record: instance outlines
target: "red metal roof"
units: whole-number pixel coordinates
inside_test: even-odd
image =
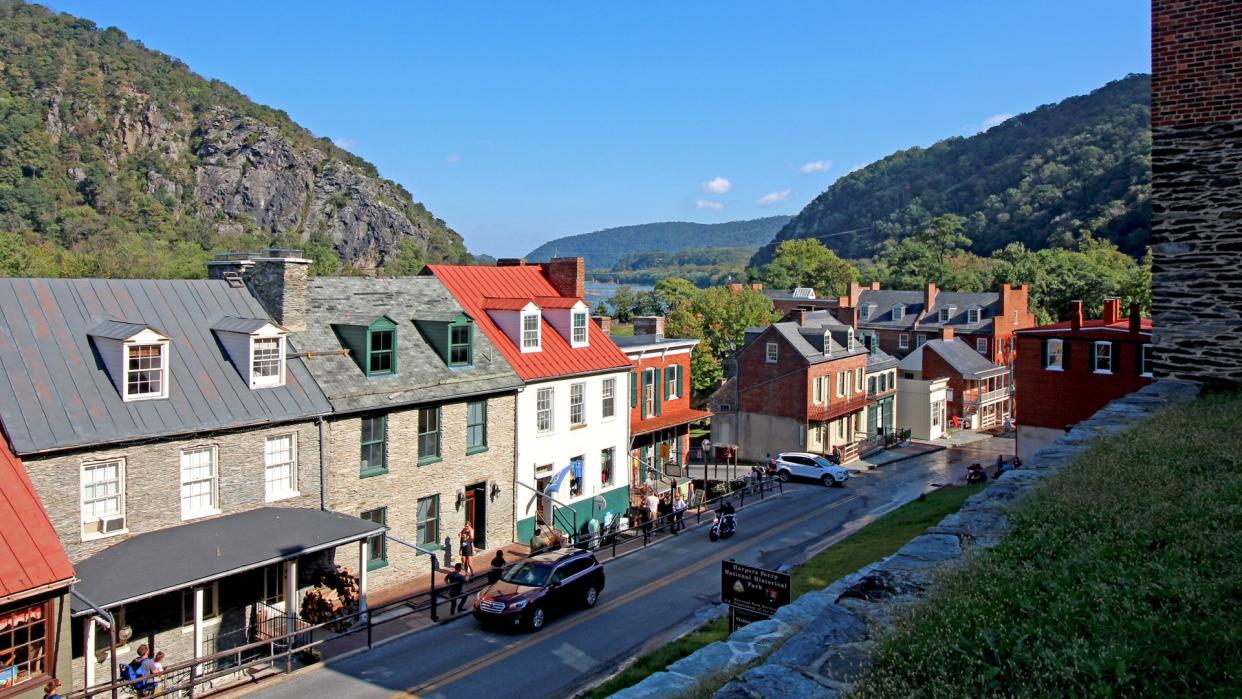
[[[542,308],[547,308],[566,309],[571,308],[581,302],[584,303],[582,299],[570,297],[553,297],[541,296],[534,299],[535,303]]]
[[[33,486],[20,460],[11,453],[5,441],[0,438],[0,481],[4,484],[0,491],[0,604],[40,593],[50,588],[67,586],[75,580],[73,568]]]
[[[542,347],[540,351],[523,353],[493,321],[486,312],[488,299],[524,299],[533,301],[542,297],[562,298],[537,265],[496,267],[479,266],[429,265],[427,269],[443,283],[524,381],[615,369],[630,369],[630,361],[595,323],[588,322],[588,346],[574,349],[544,318],[542,322]]]
[[[659,416],[654,416],[635,422],[631,427],[631,435],[636,436],[712,417],[712,412],[687,408],[671,412],[667,412]]]
[[[531,299],[515,298],[505,298],[487,297],[482,300],[482,307],[489,310],[500,310],[519,311],[523,309],[531,303]]]

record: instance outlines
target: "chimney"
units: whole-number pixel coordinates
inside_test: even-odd
[[[852,327],[857,327],[859,313],[859,309],[855,306],[838,306],[835,312],[836,319],[841,322]],[[846,300],[844,296],[841,300]]]
[[[936,302],[938,291],[937,287],[934,283],[928,282],[925,287],[924,306],[923,312],[926,314],[933,308]]]
[[[236,253],[216,253],[215,259],[206,263],[208,279],[217,280],[228,280],[232,286],[243,286],[243,281],[255,263],[250,259],[252,254],[240,252]]]
[[[611,331],[611,317],[606,315],[595,315],[591,317],[593,321],[605,335],[610,335]]]
[[[881,290],[881,283],[878,281],[871,281],[869,287],[870,291],[877,291]]]
[[[1083,319],[1083,302],[1080,300],[1071,301],[1071,330],[1076,332],[1081,330]]]
[[[1106,325],[1110,325],[1118,323],[1121,319],[1120,312],[1120,298],[1109,298],[1104,300],[1103,313],[1103,320]]]
[[[762,292],[764,287],[762,283],[751,283],[749,288],[753,291]]]
[[[727,283],[727,289],[733,294],[738,294],[745,288],[743,284],[739,283]]]
[[[1129,309],[1129,332],[1133,334],[1138,334],[1142,328],[1142,320],[1139,303],[1131,303]]]
[[[801,326],[805,325],[806,320],[806,316],[808,312],[806,309],[794,309],[785,313],[778,322],[792,322]]]
[[[635,316],[632,321],[635,335],[655,335],[663,337],[665,330],[665,318],[662,316]]]
[[[851,281],[848,285],[848,289],[847,293],[849,302],[848,305],[852,307],[857,306],[860,296],[863,287],[856,281]]]
[[[549,262],[541,264],[544,274],[552,285],[562,297],[582,299],[585,294],[585,270],[584,257],[562,257],[552,258]]]
[[[954,327],[946,326],[941,329],[941,339],[948,341],[954,339]]]
[[[496,267],[511,267],[515,266],[519,267],[528,265],[526,258],[501,258],[496,261]]]
[[[303,258],[300,250],[271,248],[265,256],[253,258],[253,266],[245,278],[246,286],[277,323],[294,332],[305,331],[308,299],[308,272],[311,260]]]

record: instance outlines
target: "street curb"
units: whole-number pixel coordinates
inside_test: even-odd
[[[916,454],[905,455],[879,464],[869,465],[867,469],[868,471],[920,457],[946,450],[948,449],[948,446],[942,445],[927,445],[933,447],[932,449]]]

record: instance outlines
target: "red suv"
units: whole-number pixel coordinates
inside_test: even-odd
[[[537,554],[508,568],[499,581],[485,588],[477,595],[474,605],[474,615],[481,623],[525,628],[532,631],[540,630],[550,615],[570,610],[579,606],[594,607],[605,584],[603,567],[590,552],[573,550]]]

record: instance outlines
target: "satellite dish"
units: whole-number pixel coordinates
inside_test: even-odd
[[[592,502],[594,507],[602,510],[607,508],[607,503],[605,497],[598,495],[593,498]]]

